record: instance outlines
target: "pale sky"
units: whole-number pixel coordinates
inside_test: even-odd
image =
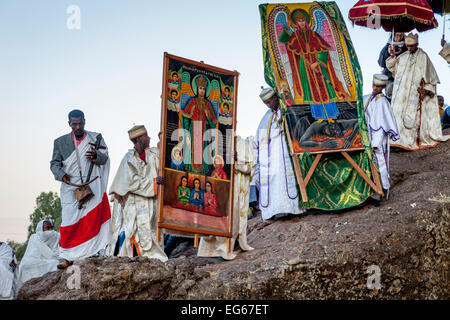
[[[135,124],[145,124],[152,138],[151,145],[155,146],[160,125],[163,52],[169,53],[231,70],[240,72],[237,111],[237,134],[244,137],[255,134],[258,124],[266,109],[259,98],[260,88],[264,84],[260,20],[258,7],[259,3],[275,3],[284,1],[218,0],[165,1],[123,0],[0,0],[0,109],[2,121],[0,147],[4,152],[0,162],[0,240],[26,241],[29,214],[33,212],[36,198],[41,192],[55,191],[59,193],[60,183],[55,181],[49,169],[54,139],[71,131],[66,121],[68,112],[76,107],[84,110],[86,118],[86,130],[101,132],[108,145],[111,161],[110,184],[125,152],[132,147],[126,132]],[[388,34],[382,30],[371,30],[355,26],[346,21],[364,75],[364,94],[370,93],[372,74],[381,72],[377,63],[379,52],[388,40]],[[420,34],[420,45],[429,55],[441,80],[438,93],[450,99],[447,89],[450,83],[450,72],[447,64],[439,55],[443,18],[436,16],[440,25],[437,29]],[[66,11],[72,5],[79,6],[81,20],[80,29],[69,30],[66,23],[71,14]],[[344,18],[356,0],[337,0]]]

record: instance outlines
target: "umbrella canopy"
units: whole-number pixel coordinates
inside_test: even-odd
[[[449,14],[450,8],[450,0],[427,0],[434,13],[436,13],[442,15]]]
[[[408,32],[416,29],[420,32],[426,31],[437,27],[438,23],[430,6],[426,0],[359,0],[350,10],[349,15],[349,19],[354,23],[358,25],[374,29],[382,27],[385,31]]]

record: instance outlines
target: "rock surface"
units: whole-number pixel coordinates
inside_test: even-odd
[[[298,217],[281,219],[258,230],[263,225],[259,215],[249,221],[248,240],[254,251],[240,253],[235,260],[215,263],[214,259],[196,258],[196,248],[191,247],[180,257],[171,259],[165,264],[157,260],[142,258],[122,258],[88,259],[76,262],[71,269],[49,273],[42,277],[30,280],[20,290],[17,299],[449,299],[448,272],[449,268],[450,176],[450,141],[432,148],[413,152],[392,152],[391,157],[391,171],[392,187],[390,197],[378,207],[368,205],[340,212],[314,212]],[[379,289],[374,288],[379,273]]]

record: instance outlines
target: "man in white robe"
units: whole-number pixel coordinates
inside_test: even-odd
[[[103,138],[100,142],[100,148],[96,151],[93,146],[99,134],[84,130],[85,122],[84,112],[78,110],[74,110],[69,113],[69,125],[72,129],[71,133],[62,136],[54,141],[53,156],[51,162],[51,169],[57,181],[62,181],[60,192],[62,209],[62,221],[60,229],[60,258],[64,259],[57,267],[62,269],[68,267],[73,261],[95,256],[101,256],[106,246],[111,240],[110,222],[111,214],[106,190],[108,183],[110,164],[107,147]],[[89,186],[93,193],[93,197],[80,207],[74,192],[79,187],[75,186],[86,182],[91,163],[94,163],[91,175],[91,180],[97,177]]]
[[[284,215],[295,214],[301,214],[307,211],[299,208],[299,196],[297,192],[295,174],[291,162],[282,127],[282,112],[279,106],[279,101],[277,95],[271,87],[263,90],[260,96],[263,101],[269,109],[262,119],[258,127],[255,140],[253,145],[257,159],[253,180],[259,192],[259,205],[263,220],[280,217]]]
[[[394,85],[392,101],[392,106],[399,130],[400,138],[393,146],[400,147],[407,150],[415,150],[428,147],[434,147],[438,142],[450,140],[450,136],[443,136],[440,124],[439,111],[436,94],[436,85],[440,82],[435,69],[431,61],[427,55],[422,49],[418,48],[418,35],[408,34],[404,40],[409,50],[397,57],[393,54],[386,61],[387,67],[394,75]]]
[[[233,226],[231,242],[230,244],[231,252],[228,252],[228,238],[215,236],[201,237],[197,255],[200,257],[220,257],[226,260],[231,260],[235,258],[238,252],[234,250],[236,240],[238,240],[239,247],[244,251],[250,251],[255,249],[247,244],[247,226],[249,206],[250,186],[253,171],[256,164],[256,156],[253,150],[253,137],[249,137],[245,140],[238,136],[236,138],[236,153],[234,176],[233,217]]]
[[[59,262],[59,244],[60,237],[59,233],[55,231],[52,223],[48,220],[41,220],[37,225],[35,233],[30,236],[25,254],[20,263],[19,270],[19,279],[22,284],[33,278],[40,277],[49,272],[57,271],[57,266]]]
[[[370,138],[372,148],[374,148],[374,153],[380,173],[383,189],[389,191],[390,187],[389,176],[389,166],[390,140],[396,141],[400,138],[398,132],[396,121],[388,99],[384,95],[382,91],[386,86],[389,80],[388,76],[381,74],[376,74],[373,78],[373,90],[372,94],[364,96],[363,100],[365,109],[365,116]]]
[[[13,251],[9,245],[0,241],[0,300],[13,300],[17,292],[18,287],[17,268],[17,260]]]
[[[143,256],[158,259],[164,262],[169,260],[163,249],[163,243],[157,242],[157,186],[161,177],[157,176],[159,161],[159,150],[155,148],[149,148],[150,139],[144,126],[136,126],[129,130],[129,138],[134,144],[134,148],[128,151],[122,160],[110,189],[109,194],[114,196],[113,221],[116,221],[116,214],[121,214],[121,222],[114,225],[112,241],[109,246],[109,254],[113,255],[118,237],[123,228],[125,235],[123,243],[118,251],[118,256]]]

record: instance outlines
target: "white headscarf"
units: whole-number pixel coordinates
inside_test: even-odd
[[[33,278],[39,277],[49,272],[57,270],[58,258],[59,254],[58,250],[60,234],[54,230],[43,231],[43,226],[45,221],[49,222],[53,225],[49,220],[41,220],[37,225],[35,234],[32,234],[28,242],[27,248],[19,267],[19,278],[22,283]]]
[[[48,230],[44,232],[43,230],[44,222],[49,222],[54,228],[54,224],[49,220],[41,220],[37,225],[36,229],[36,233],[41,241],[46,245],[53,251],[58,252],[59,234],[59,233],[54,230]]]

